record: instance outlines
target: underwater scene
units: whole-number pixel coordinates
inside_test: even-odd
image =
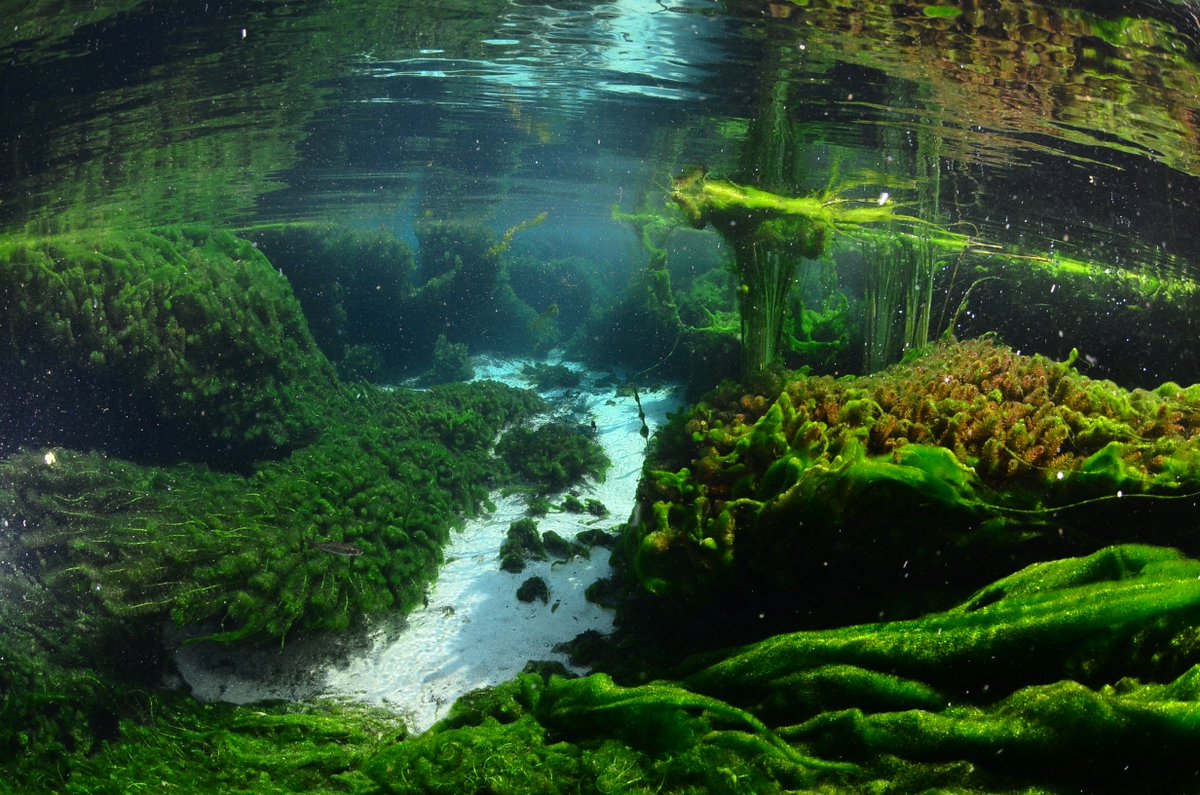
[[[1184,0],[862,0],[208,0],[34,0],[1,3],[0,70],[0,793],[694,794],[945,795],[1200,794],[1200,6]]]

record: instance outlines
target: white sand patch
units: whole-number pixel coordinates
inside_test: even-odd
[[[605,633],[612,629],[612,613],[586,601],[583,593],[590,584],[610,573],[608,549],[593,548],[590,558],[561,562],[532,562],[518,575],[499,568],[499,550],[511,523],[525,516],[525,499],[517,496],[496,499],[497,511],[474,519],[451,537],[438,578],[428,595],[428,606],[413,611],[400,627],[379,629],[363,648],[349,652],[334,666],[321,658],[319,647],[290,642],[283,650],[240,655],[193,645],[176,656],[181,673],[198,698],[246,703],[269,698],[307,699],[316,696],[343,698],[390,706],[403,714],[414,732],[422,732],[443,716],[457,698],[469,691],[511,680],[530,659],[568,661],[551,647],[590,629]],[[580,386],[541,393],[553,405],[552,417],[588,428],[595,422],[595,436],[613,463],[603,483],[585,483],[573,490],[581,500],[596,499],[609,508],[609,516],[603,519],[587,514],[553,513],[537,519],[539,532],[554,530],[568,540],[589,527],[612,528],[631,514],[646,447],[634,398],[595,384],[598,378],[572,363],[565,363],[586,377]],[[475,357],[476,377],[527,387],[519,371],[528,361]],[[651,432],[681,403],[675,389],[642,391],[641,400]],[[549,602],[522,603],[515,596],[520,583],[537,575],[549,585]],[[550,496],[557,506],[563,495]]]
[[[429,596],[429,606],[410,613],[407,626],[396,638],[379,640],[370,652],[328,673],[326,694],[393,706],[405,715],[411,730],[420,733],[442,717],[457,698],[468,691],[510,680],[531,660],[568,660],[551,648],[589,629],[605,633],[612,629],[612,613],[586,601],[583,593],[591,583],[610,574],[608,549],[594,548],[589,559],[577,559],[568,563],[532,562],[518,575],[499,569],[499,550],[511,523],[525,516],[525,499],[511,496],[497,501],[497,512],[472,520],[445,548],[446,561]],[[555,412],[587,427],[596,420],[596,437],[613,463],[602,483],[587,483],[574,490],[582,500],[599,499],[611,513],[605,520],[587,514],[553,513],[537,519],[539,532],[553,530],[569,540],[588,527],[609,527],[622,523],[632,511],[646,446],[634,399],[585,382],[579,387],[542,394],[558,406]],[[655,390],[640,395],[648,426],[652,432],[679,403],[674,390]],[[476,362],[476,376],[527,387],[518,374],[524,361],[486,359]],[[543,578],[550,588],[549,604],[520,602],[515,595],[520,584],[533,575]]]

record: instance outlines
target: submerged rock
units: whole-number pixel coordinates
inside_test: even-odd
[[[1200,492],[1200,387],[1125,391],[1111,383],[1089,380],[1067,364],[1021,355],[988,340],[937,346],[923,356],[874,376],[852,379],[797,377],[763,395],[719,390],[684,416],[677,417],[657,439],[628,537],[632,570],[659,604],[708,635],[725,621],[738,640],[790,628],[908,615],[943,606],[1025,563],[1126,541],[1150,541],[1200,549],[1186,532],[1192,496]]]
[[[539,599],[543,604],[548,604],[550,593],[548,585],[542,577],[531,577],[524,581],[519,587],[516,593],[517,598],[523,602],[532,602]]]

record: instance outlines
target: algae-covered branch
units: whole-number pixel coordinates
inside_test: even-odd
[[[745,375],[751,377],[766,371],[779,357],[786,300],[801,260],[822,257],[835,234],[852,235],[864,225],[885,222],[901,222],[920,226],[926,222],[896,212],[896,206],[884,193],[870,199],[850,199],[842,195],[850,186],[832,187],[817,196],[789,197],[711,177],[697,169],[676,179],[670,197],[680,207],[688,223],[699,229],[710,225],[730,244],[734,255],[734,269],[739,280],[738,293]]]

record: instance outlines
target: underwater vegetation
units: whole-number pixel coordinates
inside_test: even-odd
[[[251,461],[281,455],[314,439],[319,425],[313,397],[335,386],[334,372],[317,348],[289,284],[251,244],[229,234],[192,226],[150,231],[98,232],[39,238],[15,236],[0,240],[0,298],[6,309],[0,365],[0,452],[11,452],[21,445],[57,444],[108,451],[140,460],[187,459],[237,469]]]
[[[389,376],[431,368],[439,359],[438,338],[444,336],[449,344],[504,353],[527,353],[548,348],[559,340],[560,330],[555,318],[544,318],[513,292],[507,269],[507,252],[515,236],[544,219],[539,215],[498,235],[481,222],[423,219],[413,226],[418,245],[416,254],[389,232],[355,230],[331,224],[287,224],[253,227],[242,231],[292,283],[319,346],[348,381],[360,378],[378,382]],[[560,279],[568,281],[571,275],[565,270]]]
[[[394,716],[369,708],[340,705],[199,705],[175,696],[158,696],[119,721],[97,753],[72,755],[71,767],[17,780],[24,792],[126,792],[157,781],[181,782],[194,791],[401,793],[778,793],[799,791],[905,795],[934,791],[965,793],[1193,792],[1200,694],[1196,623],[1200,618],[1200,564],[1168,549],[1131,545],[1031,566],[991,584],[948,610],[915,619],[778,635],[757,643],[695,657],[667,678],[628,684],[601,673],[575,679],[530,673],[460,698],[446,719],[413,739]]]
[[[536,394],[494,383],[446,385],[422,393],[343,385],[313,340],[287,280],[249,243],[226,233],[187,228],[6,239],[0,246],[0,281],[10,309],[4,353],[3,457],[0,464],[0,588],[8,597],[0,610],[0,756],[34,786],[60,792],[63,772],[119,735],[123,720],[150,721],[171,649],[164,647],[163,629],[173,623],[184,642],[282,643],[300,632],[341,632],[370,614],[411,610],[434,576],[451,529],[486,505],[491,490],[508,483],[511,475],[490,449],[506,426],[546,409]]]
[[[401,311],[397,335],[411,351],[432,350],[436,330],[442,329],[450,341],[502,353],[531,352],[538,341],[538,333],[555,331],[552,324],[534,325],[540,314],[518,298],[510,283],[504,256],[514,236],[525,229],[540,223],[543,215],[509,229],[499,236],[482,224],[474,222],[428,219],[417,222],[414,228],[418,243],[417,289]]]
[[[601,673],[578,679],[523,674],[505,685],[465,696],[430,732],[378,752],[365,769],[385,791],[393,793],[646,792],[711,793],[834,792],[844,793],[997,792],[1121,792],[1140,786],[1163,792],[1186,792],[1198,770],[1189,749],[1196,740],[1197,676],[1194,623],[1200,615],[1200,564],[1169,550],[1133,545],[1027,568],[984,589],[955,608],[915,620],[782,635],[749,646],[694,659],[673,679],[626,686]]]
[[[433,385],[469,381],[474,377],[474,368],[470,362],[467,346],[462,343],[450,343],[444,335],[439,335],[434,346],[433,361],[429,370],[418,379],[422,385]]]
[[[238,233],[263,252],[272,265],[285,275],[302,307],[314,339],[324,354],[341,369],[355,366],[356,351],[370,350],[380,357],[382,367],[395,367],[397,355],[394,348],[392,323],[386,322],[411,293],[413,276],[416,266],[413,254],[407,245],[389,233],[353,230],[333,224],[280,224],[254,227]]]
[[[31,576],[65,598],[82,599],[107,615],[167,618],[221,641],[283,639],[291,632],[347,628],[355,618],[386,609],[405,611],[417,604],[438,563],[452,526],[484,504],[492,487],[504,484],[506,474],[490,454],[491,439],[509,422],[543,407],[536,395],[491,383],[440,387],[428,393],[362,392],[326,407],[327,428],[316,442],[279,461],[263,463],[249,476],[214,472],[198,467],[149,468],[95,454],[60,450],[23,452],[0,462],[0,506]]]
[[[518,478],[542,494],[560,491],[578,483],[586,476],[601,480],[611,463],[600,444],[573,424],[562,422],[548,422],[536,428],[514,427],[502,436],[496,446],[496,455],[503,460]]]
[[[22,611],[8,617],[0,634],[0,655],[10,662],[0,672],[6,719],[0,727],[0,750],[54,760],[61,751],[87,754],[140,699],[129,685],[140,677],[152,688],[162,664],[162,625],[169,620],[193,638],[225,643],[278,642],[305,631],[342,631],[365,615],[413,608],[432,579],[453,526],[486,503],[490,489],[506,482],[505,470],[490,454],[491,441],[504,425],[543,406],[533,394],[495,384],[441,386],[431,392],[361,392],[326,408],[327,428],[316,442],[244,476],[195,466],[145,467],[105,456],[56,448],[18,453],[0,462],[0,515],[4,516],[5,588],[22,590]],[[120,670],[102,670],[110,659]]]
[[[626,540],[632,568],[647,591],[675,602],[687,613],[699,600],[739,625],[767,630],[818,621],[862,620],[886,609],[889,615],[921,612],[1031,561],[1092,550],[1124,539],[1193,546],[1185,532],[1192,499],[1200,490],[1197,469],[1200,391],[1168,383],[1153,391],[1127,390],[1082,376],[1070,364],[1020,354],[988,340],[943,344],[877,375],[859,378],[797,377],[763,394],[743,394],[735,385],[716,391],[686,414],[677,415],[656,440],[639,492],[639,508]],[[814,610],[812,602],[834,584],[851,595],[834,609]]]
[[[801,261],[822,257],[836,234],[854,234],[862,225],[887,222],[920,226],[927,223],[897,212],[895,204],[873,198],[854,201],[843,196],[854,184],[832,185],[816,196],[790,197],[712,177],[698,168],[676,178],[669,196],[693,228],[713,227],[729,244],[733,252],[735,273],[738,279],[738,303],[743,351],[743,378],[751,378],[766,371],[778,359],[782,348],[784,311]]]

